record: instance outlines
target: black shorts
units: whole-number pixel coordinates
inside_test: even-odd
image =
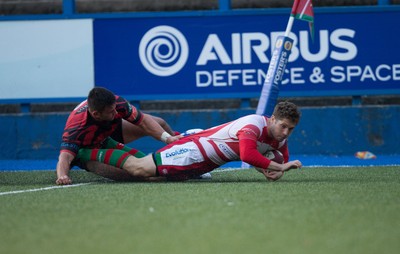
[[[111,138],[120,143],[125,144],[124,141],[123,136],[122,125],[122,121],[121,121],[114,132],[110,135]]]
[[[71,163],[70,168],[71,169],[73,169],[75,167],[80,167],[78,168],[83,169],[87,171],[88,171],[88,170],[85,163],[82,163],[76,156]]]

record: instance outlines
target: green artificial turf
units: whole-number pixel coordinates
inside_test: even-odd
[[[88,183],[74,187],[50,189],[23,193],[9,193],[13,191],[29,190],[54,186],[55,173],[48,171],[20,172],[0,172],[0,253],[12,254],[17,253],[41,254],[46,253],[175,253],[325,253],[386,253],[400,253],[400,167],[347,167],[343,168],[308,168],[289,172],[278,182],[267,182],[262,175],[252,169],[213,173],[212,180],[194,180],[186,182],[148,183],[119,183],[108,181],[80,170],[73,170],[72,175],[75,184]]]

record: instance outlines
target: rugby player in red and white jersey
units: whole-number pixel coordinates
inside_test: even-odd
[[[71,179],[69,175],[70,168],[76,164],[85,169],[85,166],[77,160],[76,156],[81,148],[98,148],[119,149],[137,157],[142,157],[146,155],[137,150],[127,147],[122,143],[127,143],[144,136],[151,136],[168,144],[179,139],[181,136],[174,136],[174,133],[169,126],[163,119],[142,113],[122,97],[115,95],[110,91],[101,87],[95,87],[89,92],[88,99],[79,104],[71,113],[66,123],[62,138],[61,148],[56,170],[57,174],[56,184],[62,185],[67,184],[71,184]],[[119,173],[123,175],[127,175],[126,171],[117,169],[110,172],[102,172],[111,178]]]
[[[120,163],[115,166],[125,170],[137,178],[153,180],[163,178],[174,180],[183,180],[190,179],[211,171],[230,161],[243,161],[255,167],[270,180],[277,180],[288,170],[302,167],[302,163],[298,160],[289,161],[289,153],[287,140],[298,123],[301,115],[297,106],[290,102],[279,102],[274,109],[273,115],[269,118],[259,115],[247,115],[236,120],[188,136],[169,144],[150,155],[140,158],[136,158],[122,151],[108,151],[115,156],[120,157]],[[100,154],[105,154],[107,150],[96,149],[79,155],[81,159],[91,171],[101,171],[110,167],[98,159]],[[271,160],[262,155],[271,150],[278,150],[282,153],[284,160],[283,164]]]

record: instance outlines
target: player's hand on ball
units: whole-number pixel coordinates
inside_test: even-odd
[[[300,169],[302,167],[302,163],[298,160],[293,160],[295,161],[290,161],[284,164],[284,171],[288,171],[292,169]]]
[[[284,172],[282,171],[276,171],[266,170],[265,174],[264,174],[267,179],[267,180],[272,181],[276,181],[278,180],[283,176]]]
[[[72,184],[72,180],[71,179],[68,175],[66,175],[58,177],[57,181],[56,179],[56,184],[59,185],[68,185]]]

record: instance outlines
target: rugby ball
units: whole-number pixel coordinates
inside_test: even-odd
[[[282,154],[280,151],[276,150],[271,150],[273,151],[268,151],[263,155],[267,158],[277,163],[282,164],[284,163],[284,159]],[[279,179],[283,176],[284,172],[282,172],[266,170],[266,174],[265,175],[267,179],[271,181],[275,181]],[[258,171],[262,172],[262,170],[261,168],[257,168]]]
[[[267,170],[266,175],[265,175],[268,180],[271,181],[276,181],[280,179],[284,174],[284,172],[274,171]]]
[[[273,151],[267,151],[264,155],[264,156],[272,161],[276,162],[277,163],[282,164],[284,163],[284,159],[282,153],[280,151],[276,150],[271,150]]]
[[[191,129],[184,131],[186,132],[181,133],[181,135],[185,137],[186,136],[192,135],[197,133],[203,131],[203,129],[197,128],[193,129]]]

